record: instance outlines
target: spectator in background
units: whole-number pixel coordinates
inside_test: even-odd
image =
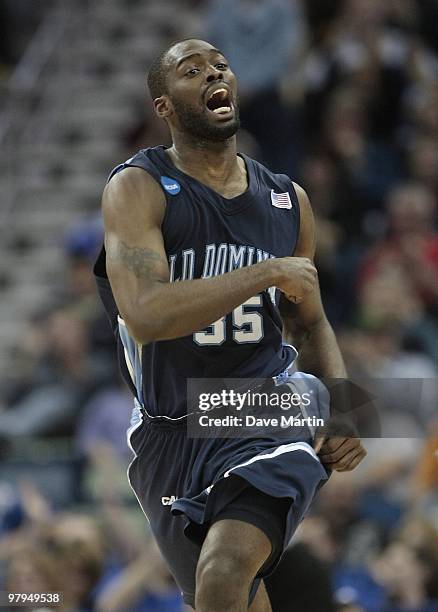
[[[370,511],[370,493],[383,495],[388,482],[393,484],[396,472],[381,465],[381,476],[375,479],[370,472],[367,477],[347,486],[337,478],[334,482],[335,486],[323,491],[314,515],[305,519],[297,535],[296,544],[307,546],[316,557],[331,568],[335,597],[340,606],[355,606],[367,612],[427,612],[436,610],[438,605],[438,529],[431,522],[414,513],[400,525],[393,511],[390,517],[390,507],[374,501],[374,519]],[[348,496],[354,490],[355,503],[349,505]],[[371,518],[375,524],[372,530]]]
[[[48,530],[46,538],[46,547],[55,557],[60,571],[63,575],[63,589],[74,610],[92,610],[94,606],[95,589],[103,576],[105,556],[105,548],[101,533],[95,521],[92,517],[69,514],[58,516]]]
[[[55,300],[55,305],[36,315],[26,332],[19,359],[24,374],[7,389],[7,408],[0,416],[0,436],[7,440],[18,436],[68,434],[73,431],[84,405],[100,387],[104,386],[112,380],[117,368],[114,358],[115,352],[113,335],[97,295],[91,269],[93,260],[102,240],[101,219],[93,218],[79,223],[67,233],[64,247],[67,260],[66,278]]]
[[[60,570],[58,559],[49,551],[45,549],[37,542],[34,543],[24,542],[10,554],[8,561],[7,577],[4,587],[9,593],[64,593],[65,589],[64,580],[65,576]],[[65,593],[63,597],[63,610],[73,610],[68,594]],[[30,612],[35,609],[35,604],[21,608]]]
[[[417,549],[408,543],[399,540],[393,539],[376,558],[366,566],[347,569],[337,575],[335,597],[343,605],[356,605],[367,612],[434,612],[438,607],[437,590],[437,577],[438,565],[436,556],[428,549]]]
[[[327,149],[336,165],[339,177],[350,196],[347,207],[337,209],[337,220],[357,238],[366,228],[363,224],[371,209],[377,209],[381,206],[383,198],[390,186],[397,178],[397,156],[395,151],[383,141],[378,141],[371,133],[371,117],[361,90],[359,86],[344,85],[335,89],[328,98],[326,111],[323,117],[323,133],[325,137]]]
[[[406,64],[413,40],[407,35],[406,28],[415,25],[416,15],[416,5],[412,0],[406,0],[401,9],[401,3],[395,2],[382,3],[377,0],[346,0],[334,5],[339,8],[334,18],[327,22],[321,36],[306,58],[305,70],[309,109],[309,118],[308,129],[316,139],[321,127],[321,113],[324,107],[323,103],[328,93],[340,83],[351,86],[360,92],[370,118],[370,134],[378,140],[392,138],[400,116],[402,97],[407,79]]]
[[[87,326],[92,351],[100,351],[103,357],[109,354],[108,367],[112,363],[114,354],[113,345],[114,341],[112,332],[101,304],[97,296],[94,278],[92,274],[92,267],[102,243],[103,239],[103,229],[101,216],[99,215],[81,221],[71,228],[65,237],[64,250],[67,261],[67,272],[63,287],[60,288],[59,300],[72,306]]]
[[[386,237],[374,246],[366,257],[359,274],[359,288],[361,317],[365,321],[387,323],[393,322],[405,324],[422,318],[426,312],[436,314],[438,303],[438,236],[434,230],[433,224],[436,214],[436,204],[432,193],[426,188],[417,184],[403,184],[394,188],[389,195],[387,203],[388,233]]]
[[[95,394],[85,406],[79,419],[76,434],[76,442],[79,452],[85,456],[91,456],[96,446],[100,443],[105,443],[112,447],[116,455],[120,460],[125,461],[131,457],[131,452],[126,442],[126,432],[129,428],[131,414],[133,406],[132,397],[121,380],[118,385],[109,386]]]
[[[50,521],[47,516],[43,524],[30,523],[17,532],[6,552],[6,557],[8,561],[6,578],[3,587],[12,592],[25,592],[44,593],[51,592],[62,593],[62,610],[74,612],[92,612],[94,604],[94,589],[103,575],[104,565],[104,549],[99,531],[94,520],[90,517],[69,514],[51,516]],[[29,608],[35,610],[34,605]]]
[[[373,565],[372,570],[376,580],[383,586],[386,592],[386,604],[381,608],[382,612],[401,612],[405,611],[426,612],[436,610],[438,606],[438,555],[429,546],[418,548],[406,541],[393,539]]]
[[[408,149],[408,170],[410,175],[415,182],[422,185],[430,190],[434,197],[436,202],[438,202],[438,128],[435,137],[429,134],[414,138]],[[436,102],[438,109],[438,99]]]
[[[174,582],[164,561],[154,541],[150,540],[147,549],[125,567],[123,571],[112,580],[100,594],[97,601],[96,612],[118,612],[123,609],[132,612],[183,612],[183,605],[180,593]]]
[[[312,203],[318,240],[315,258],[321,290],[324,296],[325,309],[330,320],[338,327],[351,319],[356,300],[355,289],[355,277],[358,264],[363,255],[365,246],[363,238],[359,235],[360,221],[363,213],[352,182],[347,180],[341,171],[339,165],[328,151],[317,149],[306,156],[302,162],[300,178],[305,185]]]
[[[58,434],[65,434],[71,431],[85,401],[102,385],[106,384],[111,378],[112,372],[108,371],[106,361],[102,361],[98,354],[90,352],[86,325],[70,307],[53,309],[47,316],[44,323],[44,343],[41,347],[42,353],[36,357],[34,367],[28,380],[23,382],[23,394],[18,393],[19,399],[0,415],[0,435],[7,439],[19,436]]]

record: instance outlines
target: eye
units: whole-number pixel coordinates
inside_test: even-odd
[[[220,70],[224,70],[228,69],[228,65],[227,64],[223,62],[218,62],[220,63],[215,64],[215,67]]]
[[[190,69],[185,72],[185,76],[194,76],[199,72],[199,68],[195,68],[195,67]]]

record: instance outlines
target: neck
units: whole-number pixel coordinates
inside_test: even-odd
[[[195,141],[185,134],[173,134],[173,143],[171,148],[167,149],[167,153],[170,157],[173,163],[181,170],[194,176],[208,177],[216,181],[225,180],[235,173],[240,168],[237,156],[236,137],[234,136],[222,142],[200,141]]]

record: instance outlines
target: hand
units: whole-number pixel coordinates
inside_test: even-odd
[[[310,259],[302,257],[285,257],[271,260],[276,267],[275,271],[276,275],[275,284],[286,296],[289,300],[295,303],[301,302],[305,295],[314,290],[317,282],[317,271]]]
[[[315,444],[315,450],[324,466],[329,469],[340,472],[351,471],[365,458],[367,452],[363,446],[360,439],[349,437],[332,437],[330,438],[318,438]]]

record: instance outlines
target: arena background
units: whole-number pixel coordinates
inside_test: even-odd
[[[206,39],[223,49],[240,81],[242,129],[238,147],[276,171],[286,172],[306,188],[314,206],[318,235],[317,261],[325,307],[339,339],[350,373],[386,379],[436,379],[438,366],[438,236],[435,228],[438,191],[438,3],[434,0],[166,0],[0,0],[1,257],[0,262],[0,589],[4,591],[64,592],[63,610],[175,612],[183,607],[124,476],[129,459],[124,433],[130,419],[131,399],[118,378],[111,332],[99,305],[90,269],[101,239],[100,196],[110,169],[139,148],[169,142],[165,127],[154,118],[145,90],[145,72],[152,57],[171,41],[193,35]],[[424,401],[406,401],[396,392],[390,403],[393,422],[403,422],[406,436],[367,440],[368,457],[354,473],[334,475],[295,537],[284,565],[273,579],[274,611],[429,611],[438,609],[438,439],[437,398],[432,384]]]

